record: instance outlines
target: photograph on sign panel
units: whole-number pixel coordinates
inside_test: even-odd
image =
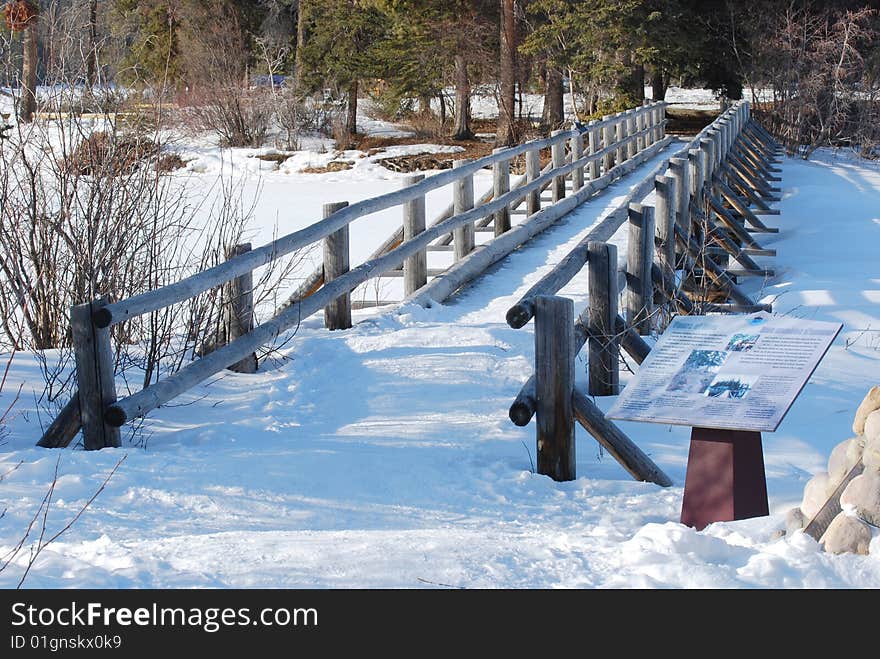
[[[754,334],[737,333],[732,336],[728,344],[727,349],[729,351],[745,352],[751,350],[757,343],[759,336]]]
[[[757,380],[757,376],[740,375],[732,374],[725,374],[717,377],[710,384],[706,392],[707,397],[740,399],[744,398],[749,392]]]
[[[728,355],[727,351],[709,350],[693,350],[683,365],[673,377],[666,391],[697,394],[704,394],[720,369]]]

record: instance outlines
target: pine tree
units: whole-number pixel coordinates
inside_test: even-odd
[[[376,69],[374,48],[385,33],[386,25],[382,15],[373,3],[357,0],[324,0],[319,3],[310,1],[305,6],[303,31],[306,36],[299,49],[301,81],[305,89],[317,90],[334,83],[345,90],[347,101],[346,127],[349,133],[357,133],[357,106],[360,81],[375,76]]]

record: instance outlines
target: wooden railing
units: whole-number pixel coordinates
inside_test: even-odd
[[[667,486],[672,481],[618,428],[608,420],[583,392],[575,390],[570,367],[580,350],[588,344],[588,393],[594,397],[619,394],[619,354],[622,347],[639,365],[651,350],[642,337],[659,329],[658,318],[678,313],[737,312],[771,311],[770,305],[756,303],[738,287],[737,278],[749,276],[769,277],[774,273],[756,264],[751,256],[775,256],[775,251],[762,248],[751,234],[777,231],[764,225],[758,215],[779,213],[768,206],[779,190],[771,187],[779,146],[762,127],[750,119],[748,102],[733,105],[673,157],[665,161],[551,271],[537,283],[507,312],[508,324],[518,329],[535,317],[535,374],[526,381],[510,408],[509,416],[516,425],[525,426],[537,415],[538,471],[561,481],[574,479],[574,421],[575,417],[635,478]],[[587,265],[588,269],[588,307],[574,320],[573,301],[554,295]],[[628,220],[627,269],[618,273],[617,247],[606,242]],[[639,204],[652,190],[656,191],[653,206]],[[617,312],[620,295],[624,295],[624,311]]]
[[[249,359],[255,350],[323,308],[328,328],[343,328],[351,326],[350,292],[371,278],[403,274],[407,299],[424,304],[445,299],[463,284],[583,202],[660,151],[672,139],[665,136],[665,103],[653,103],[589,123],[584,130],[557,131],[547,138],[500,150],[480,159],[458,161],[453,169],[425,178],[408,176],[402,189],[356,203],[325,205],[325,217],[309,226],[255,249],[243,251],[226,262],[169,285],[118,301],[102,299],[74,307],[71,312],[78,383],[77,403],[69,404],[71,418],[78,411],[86,450],[120,444],[119,426],[144,415],[229,366]],[[118,400],[115,388],[110,329],[115,324],[179,303],[232,281],[242,290],[254,270],[319,241],[324,241],[324,264],[269,320],[140,391]],[[348,226],[359,218],[399,205],[402,210],[402,227],[371,258],[352,269],[348,263]],[[455,203],[429,226],[425,226],[425,195],[430,191],[452,185]],[[427,269],[427,253],[451,246],[456,263],[441,274]],[[493,169],[493,189],[474,201],[473,174],[486,167]],[[525,158],[526,176],[511,186],[510,162],[521,155]],[[477,246],[475,230],[493,224],[494,241]],[[250,327],[252,310],[244,303],[239,310],[241,327]],[[41,446],[62,446],[66,441],[44,435]],[[540,152],[550,148],[552,161],[541,171]],[[542,207],[541,191],[551,188],[550,206]],[[511,227],[510,215],[524,213],[526,220]],[[72,421],[52,425],[66,428],[68,442]]]

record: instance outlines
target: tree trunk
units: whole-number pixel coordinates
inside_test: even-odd
[[[633,86],[636,97],[636,101],[640,104],[645,101],[645,82],[646,76],[644,64],[638,64],[633,67],[633,71],[632,75],[633,79]]]
[[[664,101],[666,90],[666,80],[661,67],[654,67],[651,78],[652,94],[653,101]]]
[[[515,115],[516,30],[515,9],[515,0],[500,0],[501,17],[500,28],[500,85],[499,112],[496,139],[496,146],[510,146],[516,144]]]
[[[297,10],[296,43],[294,69],[294,80],[295,88],[298,93],[302,93],[303,83],[303,52],[305,45],[306,35],[305,26],[306,22],[305,18],[307,9],[307,4],[306,0],[299,0]]]
[[[545,81],[545,90],[544,105],[542,123],[546,128],[553,130],[560,128],[564,121],[564,104],[563,81],[561,72],[552,66],[548,66],[546,70]]]
[[[347,131],[352,135],[357,132],[357,117],[358,91],[359,87],[357,78],[350,83],[348,91],[348,107],[346,125]]]
[[[624,109],[640,103],[644,100],[644,85],[645,73],[643,65],[632,63],[632,54],[627,50],[622,50],[617,52],[617,60],[620,66],[618,79],[615,86],[615,99],[618,109]]]
[[[93,87],[96,81],[97,73],[97,0],[90,0],[89,9],[89,21],[88,25],[89,35],[88,51],[86,64],[87,68],[86,74],[88,86]]]
[[[455,67],[455,92],[456,96],[453,139],[460,140],[472,139],[474,137],[470,124],[471,118],[470,97],[471,91],[466,61],[463,55],[457,54],[454,59]]]
[[[27,123],[33,120],[36,109],[36,89],[38,58],[38,21],[35,17],[25,30],[23,34],[22,92],[20,107],[20,121]]]

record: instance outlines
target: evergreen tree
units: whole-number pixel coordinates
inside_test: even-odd
[[[331,83],[345,90],[348,103],[346,126],[349,133],[357,133],[357,103],[360,81],[376,76],[377,71],[374,47],[387,31],[383,15],[372,3],[358,0],[325,0],[319,3],[311,1],[302,5],[305,39],[299,49],[302,83],[306,89],[318,90]]]

